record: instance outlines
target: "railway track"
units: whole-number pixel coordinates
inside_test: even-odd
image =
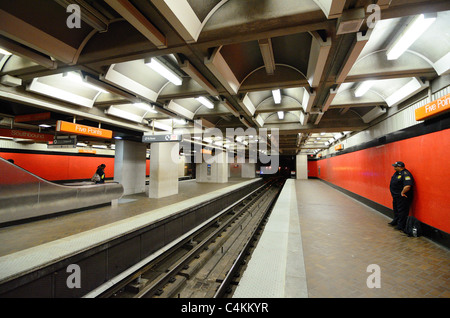
[[[198,230],[182,245],[168,251],[150,263],[142,267],[131,275],[103,293],[100,297],[117,298],[222,298],[231,297],[246,262],[245,260],[250,257],[251,251],[256,244],[258,238],[284,183],[284,179],[273,179],[217,214],[215,218],[205,226]]]

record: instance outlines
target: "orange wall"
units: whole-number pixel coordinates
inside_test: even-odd
[[[392,200],[389,190],[389,183],[394,170],[391,164],[397,161],[404,161],[407,169],[412,173],[415,180],[413,208],[411,213],[424,223],[450,234],[450,179],[450,172],[448,165],[450,154],[450,129],[445,130],[379,146],[316,161],[310,161],[308,165],[311,177],[317,170],[317,177],[392,209]]]
[[[65,180],[73,180],[90,179],[96,171],[98,165],[103,163],[106,165],[105,172],[105,178],[114,178],[114,157],[80,156],[47,154],[23,153],[16,153],[0,152],[0,157],[7,159],[13,159],[15,164],[32,173],[40,177],[50,181]],[[146,171],[146,175],[149,175],[149,166],[150,160],[147,158]]]
[[[63,155],[43,154],[15,153],[8,153],[0,152],[0,156],[5,159],[13,159],[15,164],[32,173],[40,177],[51,181],[60,180],[83,179],[90,179],[97,169],[97,166],[103,163],[106,165],[105,172],[105,178],[112,178],[114,175],[114,158],[102,157],[78,156]]]

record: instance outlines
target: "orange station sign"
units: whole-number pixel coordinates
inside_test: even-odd
[[[446,111],[450,110],[450,94],[448,94],[431,102],[415,110],[415,117],[416,121],[424,120],[425,119],[442,113]]]
[[[71,133],[79,135],[84,135],[88,136],[108,139],[112,139],[112,131],[110,130],[102,129],[94,127],[67,122],[59,120],[57,122],[56,131],[61,132]]]

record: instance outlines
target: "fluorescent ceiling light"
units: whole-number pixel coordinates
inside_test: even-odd
[[[355,97],[360,97],[364,95],[372,86],[374,83],[373,79],[368,81],[365,81],[358,85],[358,86],[355,91]]]
[[[408,98],[419,91],[428,86],[421,84],[421,83],[420,79],[412,78],[410,81],[399,89],[394,92],[393,94],[386,98],[386,102],[388,105],[390,107]]]
[[[186,121],[184,119],[180,118],[175,118],[173,119],[177,124],[184,125],[186,124]]]
[[[428,28],[436,19],[436,15],[432,16],[426,16],[423,14],[419,14],[421,15],[416,16],[392,45],[387,52],[387,60],[393,60],[397,59],[415,42]]]
[[[182,78],[180,77],[167,67],[156,59],[155,58],[151,58],[150,62],[145,64],[164,77],[175,85],[178,86],[182,84]]]
[[[123,110],[115,107],[114,106],[110,106],[109,108],[105,110],[105,112],[106,114],[114,116],[131,121],[138,123],[141,123],[143,118],[143,116],[140,116]]]
[[[0,49],[0,54],[10,56],[8,55],[12,55],[12,53],[9,53],[11,52],[5,50],[1,48]]]
[[[272,90],[272,92],[273,98],[275,103],[278,104],[281,102],[281,96],[280,89],[275,89],[277,90]]]
[[[158,112],[154,109],[154,106],[151,106],[145,103],[133,103],[133,106],[138,108],[147,112],[156,113]]]
[[[214,108],[214,104],[211,101],[206,98],[202,96],[201,96],[197,98],[194,98],[205,106],[210,109],[213,109]]]
[[[93,148],[107,149],[107,146],[105,145],[92,145]]]
[[[52,127],[50,126],[52,125],[45,124],[40,124],[39,127],[46,128]]]
[[[59,99],[75,104],[82,106],[91,108],[93,106],[94,100],[81,96],[53,86],[43,83],[38,80],[41,78],[34,78],[32,82],[28,87],[27,90],[52,97],[53,98]]]
[[[284,117],[284,112],[282,111],[278,111],[277,113],[278,115],[278,117],[281,121]]]
[[[69,72],[64,75],[64,77],[75,83],[80,84],[88,88],[90,88],[98,91],[104,93],[109,93],[103,89],[99,87],[86,82],[85,82],[80,74],[75,72]]]

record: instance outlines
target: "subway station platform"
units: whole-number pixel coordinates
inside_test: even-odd
[[[424,237],[409,237],[388,225],[391,219],[341,192],[318,180],[300,180],[288,179],[263,233],[234,294],[234,298],[269,298],[274,297],[333,298],[450,298],[450,251]],[[377,273],[371,267],[372,263],[379,267]],[[373,274],[379,274],[377,282],[374,278]]]
[[[274,208],[254,253],[251,258],[233,297],[238,298],[368,298],[450,298],[450,251],[424,237],[415,238],[409,237],[386,224],[391,220],[384,215],[318,180],[302,180],[288,179]],[[144,194],[127,195],[121,198],[117,207],[106,206],[0,229],[0,282],[40,267],[122,234],[188,207],[238,189],[259,180],[230,178],[228,183],[222,184],[198,183],[194,180],[180,181],[178,195],[152,200]],[[373,273],[368,267],[374,264],[378,266],[380,288],[369,288],[367,283]]]
[[[2,243],[0,247],[0,283],[7,282],[37,270],[51,266],[62,260],[70,258],[118,238],[125,237],[129,234],[171,217],[179,212],[216,199],[233,191],[239,191],[243,188],[254,183],[256,184],[261,179],[252,179],[230,178],[228,183],[213,184],[209,183],[198,183],[194,180],[180,181],[178,194],[163,198],[155,199],[148,198],[144,193],[124,196],[119,201],[117,206],[105,206],[72,213],[60,216],[18,225],[0,228],[0,239]],[[126,258],[126,251],[119,252],[119,258]]]

